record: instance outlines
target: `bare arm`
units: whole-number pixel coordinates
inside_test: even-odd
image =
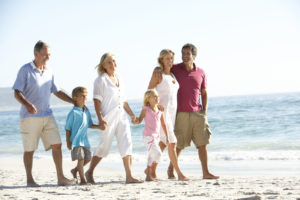
[[[129,102],[124,102],[124,108],[125,110],[131,118],[133,122],[134,121],[136,120],[136,117],[132,111],[128,103]]]
[[[151,79],[148,86],[148,89],[154,89],[162,80],[162,74],[163,72],[161,68],[160,67],[156,67],[153,72]]]
[[[70,131],[68,130],[66,130],[66,139],[67,147],[70,151],[71,150],[72,142],[71,144],[70,137]]]
[[[144,118],[146,114],[146,109],[142,109],[142,110],[139,117],[132,123],[136,124],[140,124]]]
[[[201,98],[203,110],[206,114],[207,110],[208,102],[207,90],[203,88],[202,90],[201,88]]]
[[[55,97],[56,96],[60,99],[64,101],[69,103],[74,104],[74,103],[73,99],[66,94],[66,93],[61,90],[59,91],[54,93]]]
[[[37,113],[37,110],[35,106],[28,100],[23,96],[22,92],[18,90],[14,90],[14,95],[18,102],[25,106],[27,110],[30,114],[34,114]]]
[[[166,139],[167,145],[169,143],[167,131],[164,119],[163,115],[161,115],[161,125],[163,129],[164,133],[166,137]]]
[[[97,116],[101,130],[105,130],[106,126],[107,126],[107,122],[105,121],[104,121],[101,110],[101,101],[97,99],[93,99],[94,101],[94,105]]]

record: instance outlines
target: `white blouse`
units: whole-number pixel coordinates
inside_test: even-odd
[[[98,76],[95,80],[94,83],[93,98],[101,101],[101,110],[103,117],[109,113],[111,111],[116,108],[123,110],[124,103],[126,100],[124,93],[124,89],[123,84],[120,80],[118,76],[117,75],[119,82],[119,87],[116,86],[110,79],[107,73],[103,73],[103,74]]]

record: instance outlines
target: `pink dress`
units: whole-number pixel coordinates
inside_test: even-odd
[[[143,133],[143,139],[145,144],[148,151],[148,159],[147,166],[152,166],[153,163],[158,163],[160,160],[162,153],[159,146],[160,136],[160,130],[161,124],[160,120],[162,113],[161,111],[155,112],[149,107],[147,106],[143,106],[143,110],[144,108],[146,110],[146,114],[144,118],[145,122],[145,127]]]

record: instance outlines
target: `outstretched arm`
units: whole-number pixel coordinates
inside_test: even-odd
[[[54,92],[54,95],[58,97],[60,99],[64,101],[69,103],[74,104],[74,103],[73,99],[66,94],[66,93],[61,90],[57,92]]]
[[[136,117],[132,111],[128,103],[129,102],[124,102],[124,106],[123,106],[128,115],[130,116],[132,121],[135,121],[136,119]]]
[[[163,72],[161,68],[160,67],[156,67],[153,72],[151,79],[148,86],[148,89],[154,89],[162,80],[162,72]]]
[[[14,95],[18,102],[25,106],[27,110],[30,114],[34,114],[37,113],[37,109],[36,108],[30,101],[25,98],[21,91],[17,90],[14,90]]]
[[[140,124],[144,118],[146,114],[146,109],[142,109],[142,110],[139,117],[134,121],[131,123],[136,124]]]
[[[101,101],[97,99],[93,99],[94,101],[94,105],[97,116],[99,122],[99,126],[102,127],[99,129],[104,130],[105,130],[107,125],[107,123],[108,122],[104,121],[101,110]]]

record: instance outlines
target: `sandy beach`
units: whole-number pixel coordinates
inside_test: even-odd
[[[121,200],[130,199],[228,199],[247,199],[251,200],[262,199],[300,199],[300,176],[286,176],[278,174],[274,175],[227,175],[221,174],[220,180],[203,180],[200,173],[186,173],[192,180],[188,182],[184,182],[173,180],[168,180],[165,172],[159,171],[158,175],[161,181],[157,182],[147,182],[140,184],[125,184],[124,179],[124,170],[117,170],[105,169],[98,165],[95,171],[95,177],[96,185],[88,186],[73,185],[69,186],[57,186],[57,182],[54,164],[50,158],[46,158],[34,159],[34,176],[37,183],[42,186],[38,188],[27,188],[25,182],[25,173],[21,157],[15,158],[1,158],[0,173],[0,199],[30,199],[34,200],[41,199],[73,199],[117,199]],[[71,178],[70,170],[76,163],[65,159],[64,162],[64,171],[66,176]],[[134,174],[137,178],[144,179],[145,177],[142,171],[134,172]]]

